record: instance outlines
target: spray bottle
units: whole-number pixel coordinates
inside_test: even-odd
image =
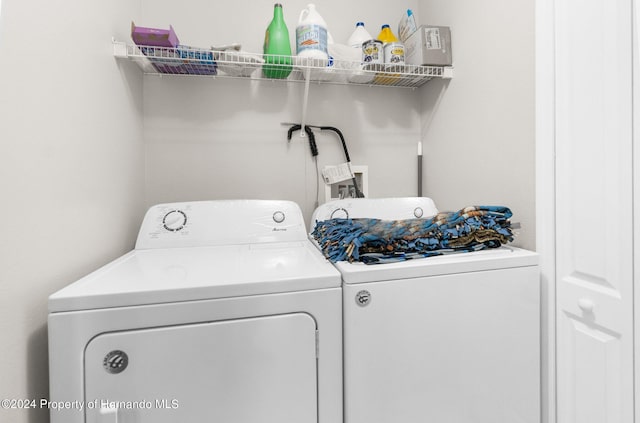
[[[263,66],[263,72],[265,77],[283,79],[288,77],[292,70],[291,47],[289,37],[289,33],[284,20],[282,6],[279,2],[274,5],[274,12],[273,19],[267,29],[265,35],[264,46],[265,62],[268,63]]]

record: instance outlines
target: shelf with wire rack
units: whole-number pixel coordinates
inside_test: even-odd
[[[113,40],[114,57],[131,60],[137,64],[145,74],[222,78],[239,78],[290,83],[307,82],[325,84],[345,84],[409,88],[418,88],[433,78],[448,79],[453,77],[453,67],[430,66],[398,65],[389,68],[384,65],[363,65],[359,62],[343,61],[336,60],[329,63],[325,60],[287,56],[277,56],[239,52],[231,50],[218,51],[180,46],[173,48],[139,46]],[[286,78],[268,78],[264,76],[263,67],[267,67],[272,75],[286,75]]]

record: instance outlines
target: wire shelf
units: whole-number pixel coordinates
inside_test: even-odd
[[[308,78],[310,82],[334,84],[350,84],[394,87],[417,88],[434,78],[450,79],[453,75],[453,67],[430,66],[362,64],[358,62],[331,60],[332,61],[295,57],[246,53],[234,51],[218,51],[181,46],[174,48],[140,46],[114,41],[114,55],[119,58],[126,58],[137,63],[144,73],[160,75],[200,76],[293,82],[304,82]]]

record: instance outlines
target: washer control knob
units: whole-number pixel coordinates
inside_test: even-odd
[[[171,232],[175,232],[183,229],[187,222],[187,216],[183,211],[179,210],[172,210],[165,214],[162,222],[164,229]]]
[[[285,214],[281,211],[276,211],[273,215],[273,220],[277,223],[282,223],[285,219],[286,218]]]
[[[349,215],[348,211],[344,208],[337,208],[331,213],[330,218],[332,219],[336,218],[341,219],[348,219]]]
[[[423,216],[424,212],[422,208],[420,207],[416,207],[414,210],[414,216],[417,218],[421,218]]]

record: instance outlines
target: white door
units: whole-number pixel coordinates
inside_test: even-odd
[[[314,319],[306,313],[284,315],[110,333],[97,336],[88,345],[85,352],[85,398],[87,423],[184,423],[207,422],[234,423],[317,423],[317,391],[316,328]]]
[[[557,401],[558,423],[633,423],[633,279],[632,84],[631,26],[632,0],[556,0],[556,156],[557,316]]]

